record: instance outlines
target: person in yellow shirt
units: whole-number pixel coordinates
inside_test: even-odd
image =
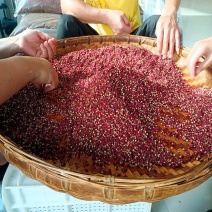
[[[163,56],[164,58],[173,56],[174,48],[175,48],[178,54],[180,47],[180,29],[177,22],[177,13],[181,0],[166,0],[161,16],[155,15],[150,17],[142,23],[140,13],[138,0],[88,0],[61,0],[61,4],[62,14],[58,23],[57,38],[58,39],[73,37],[91,35],[108,35],[131,34],[157,38],[158,54]]]

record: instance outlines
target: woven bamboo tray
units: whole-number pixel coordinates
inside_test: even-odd
[[[28,176],[37,180],[55,190],[67,193],[84,200],[97,200],[108,203],[121,204],[130,203],[140,201],[149,202],[153,202],[175,195],[185,192],[199,185],[209,178],[212,174],[212,162],[211,157],[203,157],[199,160],[190,161],[179,168],[162,167],[156,166],[154,172],[146,172],[143,167],[136,169],[129,169],[124,173],[120,171],[118,178],[113,175],[103,175],[98,172],[98,168],[92,164],[91,158],[82,156],[78,159],[73,159],[72,163],[64,167],[59,162],[55,164],[50,161],[45,161],[42,159],[21,150],[7,137],[0,135],[0,148],[4,153],[8,161],[22,171]],[[61,55],[69,52],[86,48],[93,48],[117,44],[127,46],[144,47],[156,54],[156,40],[144,37],[122,35],[124,36],[89,36],[59,40],[57,44],[57,54]],[[212,88],[212,68],[210,67],[198,75],[195,79],[191,79],[188,70],[182,65],[190,50],[182,47],[179,55],[175,54],[173,60],[182,71],[184,79],[188,82],[189,85],[197,87],[202,86]],[[87,171],[85,172],[84,162],[90,163],[90,167],[86,167]],[[115,167],[110,165],[109,169],[115,172]],[[175,143],[183,142],[175,138]]]

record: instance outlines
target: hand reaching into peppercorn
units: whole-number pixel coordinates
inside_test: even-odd
[[[56,45],[56,41],[48,35],[42,32],[35,30],[26,30],[18,35],[0,39],[0,64],[1,68],[0,73],[0,77],[1,81],[0,86],[0,104],[4,103],[7,100],[11,97],[28,83],[31,82],[38,88],[43,88],[45,92],[47,92],[57,87],[58,83],[58,76],[56,72],[53,68],[51,64],[48,60],[44,59],[48,57],[51,58],[55,55]],[[20,52],[23,52],[31,56],[13,56]],[[43,58],[38,58],[39,57],[45,57]],[[36,57],[31,57],[33,56],[38,56]]]
[[[26,54],[30,56],[33,56],[45,58],[52,58],[56,53],[56,40],[47,34],[37,30],[28,29],[17,35],[1,39],[0,40],[0,50],[1,54],[0,55],[0,59],[5,58],[7,58],[15,55],[18,53],[22,53]]]
[[[194,77],[199,74],[199,73],[205,69],[210,65],[212,65],[212,37],[196,42],[190,52],[185,62],[189,70],[192,77]],[[205,59],[201,61],[200,60],[201,57],[204,57]]]
[[[155,33],[157,37],[157,48],[158,54],[163,56],[163,58],[168,58],[166,57],[172,58],[173,56],[174,51],[176,50],[177,54],[179,54],[180,46],[180,38],[181,30],[177,22],[177,12],[176,8],[178,8],[180,3],[180,1],[176,1],[172,0],[170,1],[166,1],[162,14],[157,23]]]
[[[34,84],[35,88],[36,87],[39,89],[43,88],[44,92],[47,92],[52,90],[57,87],[58,83],[58,76],[56,72],[49,61],[45,59],[41,58],[33,57],[25,57],[22,59],[29,60],[31,61],[29,62],[28,63],[29,64],[31,64],[32,68],[31,67],[32,78],[28,80]],[[27,61],[26,63],[27,64]]]
[[[166,57],[172,58],[173,56],[174,50],[176,50],[177,54],[179,54],[180,46],[180,29],[177,22],[176,17],[172,16],[161,16],[158,22],[156,29],[157,40],[158,50],[158,54],[163,56],[163,58],[168,58]]]
[[[47,34],[36,30],[34,30],[28,29],[30,30],[26,30],[17,36],[18,39],[17,39],[16,43],[19,47],[19,52],[23,52],[28,55],[33,56],[45,58],[52,58],[56,53],[56,40]]]
[[[0,75],[2,82],[0,85],[0,104],[1,104],[8,99],[29,82],[32,82],[37,89],[43,88],[45,92],[47,92],[57,87],[58,83],[58,77],[56,72],[49,61],[43,58],[24,56],[15,56],[9,58],[0,60],[1,67],[3,67],[3,70],[1,70]],[[11,68],[11,64],[16,64],[16,67]]]

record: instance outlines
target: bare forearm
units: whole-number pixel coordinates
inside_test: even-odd
[[[162,13],[162,15],[176,15],[180,5],[181,1],[182,0],[166,0],[165,3]]]
[[[13,37],[4,38],[0,39],[0,59],[1,59],[13,56],[18,53],[19,53],[19,48],[17,44],[16,45],[16,40],[17,42],[18,38],[17,36],[13,36]]]
[[[63,14],[68,14],[72,15],[84,23],[97,23],[106,24],[107,17],[107,13],[108,9],[104,9],[98,8],[93,7],[87,4],[82,0],[61,0],[61,6]]]
[[[1,81],[0,86],[0,105],[11,97],[22,88],[29,82],[34,78],[35,74],[34,70],[31,67],[30,59],[29,57],[28,57],[15,56],[10,58],[0,60],[0,68],[1,66],[0,73],[0,77]]]

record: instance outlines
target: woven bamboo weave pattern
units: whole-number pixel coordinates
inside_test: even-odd
[[[141,201],[152,202],[187,191],[197,186],[206,180],[212,175],[211,166],[211,156],[204,156],[199,160],[193,160],[188,162],[177,168],[154,165],[151,172],[144,167],[136,167],[128,168],[124,171],[112,164],[106,166],[103,175],[101,172],[101,167],[93,163],[92,158],[83,154],[78,157],[71,158],[65,166],[58,161],[56,163],[50,160],[46,161],[33,155],[27,153],[18,148],[9,138],[2,135],[0,137],[0,148],[5,154],[9,162],[21,170],[30,177],[35,179],[56,190],[68,193],[81,199],[88,200],[99,200],[104,202],[120,204]],[[58,41],[57,50],[58,55],[87,48],[92,49],[111,45],[132,46],[136,48],[142,47],[147,49],[156,54],[156,43],[155,39],[137,36],[124,36],[90,36],[60,40]],[[189,53],[189,49],[182,47],[179,55],[175,54],[173,59],[176,64],[183,71],[183,77],[190,86],[212,88],[212,71],[211,67],[201,73],[195,79],[190,78],[188,70],[184,67],[183,63]],[[166,138],[175,143],[176,150],[174,150],[176,154],[184,154],[184,149],[188,148],[190,144],[182,139],[170,137],[166,134]],[[157,124],[165,131],[172,129],[165,128],[160,119]],[[181,112],[178,118],[182,120],[186,118],[186,114]],[[171,108],[177,111],[179,108]],[[165,109],[164,114],[169,113]]]

